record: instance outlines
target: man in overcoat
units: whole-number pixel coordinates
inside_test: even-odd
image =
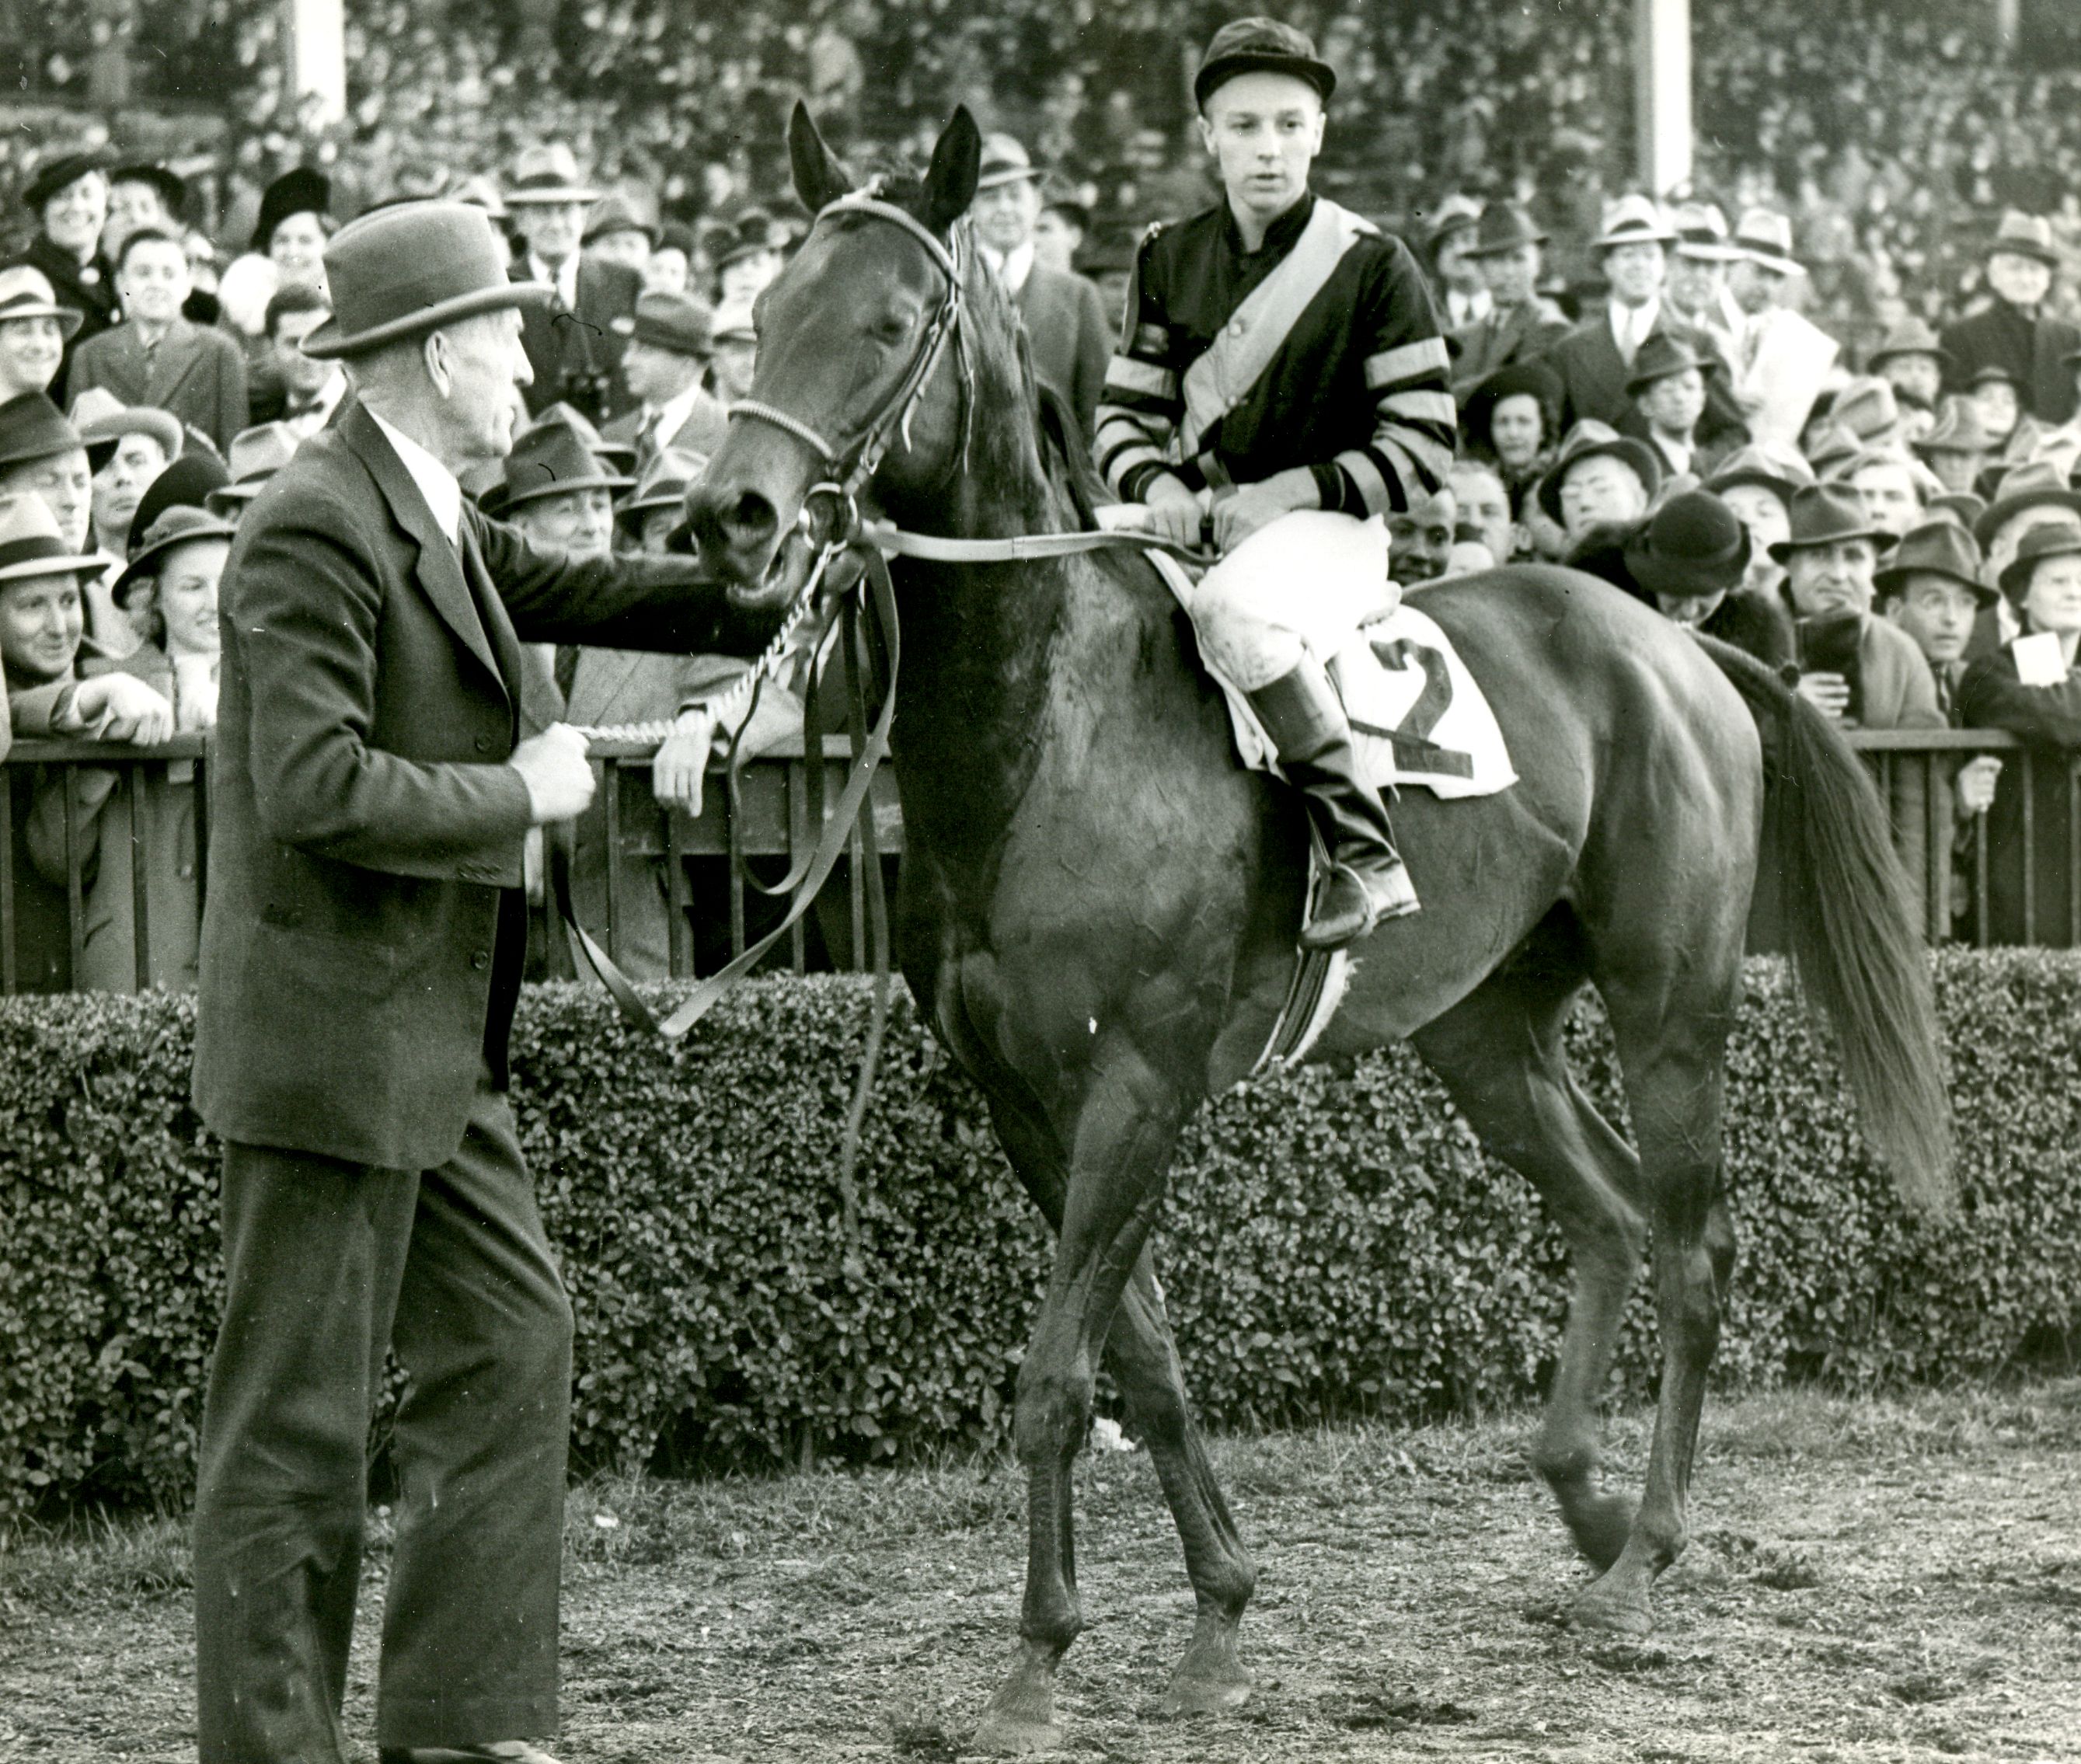
[[[622,414],[636,403],[623,375],[623,356],[636,327],[636,306],[642,278],[628,266],[585,254],[580,248],[587,213],[600,192],[581,183],[570,148],[559,142],[522,153],[504,200],[528,249],[510,271],[514,280],[541,282],[553,291],[548,304],[532,304],[524,313],[524,346],[534,379],[524,393],[529,413],[536,416],[554,403],[568,402],[597,427]]]
[[[1462,402],[1482,382],[1506,366],[1543,355],[1571,329],[1561,309],[1536,292],[1548,237],[1520,204],[1499,199],[1483,208],[1466,254],[1484,276],[1492,303],[1489,312],[1453,334],[1460,351],[1452,371],[1452,390]]]
[[[377,210],[338,232],[325,254],[336,312],[304,346],[351,365],[356,404],[272,477],[242,519],[221,595],[223,653],[193,1090],[202,1117],[222,1139],[226,1293],[203,1422],[194,1536],[202,1764],[344,1764],[340,1722],[364,1513],[366,1432],[389,1347],[410,1378],[395,1425],[400,1492],[378,1682],[378,1739],[384,1764],[545,1757],[527,1742],[555,1729],[559,1561],[569,1404],[570,1313],[507,1102],[507,1035],[526,951],[522,844],[530,829],[577,815],[595,788],[581,737],[565,725],[518,739],[523,641],[755,654],[778,628],[779,608],[734,603],[681,557],[574,558],[535,546],[466,503],[456,472],[496,460],[510,445],[515,388],[528,380],[519,313],[550,291],[508,279],[507,255],[480,208],[422,201]]]
[[[2066,358],[2081,346],[2081,329],[2046,310],[2058,261],[2049,223],[2042,217],[2012,212],[2003,215],[1986,252],[1986,279],[1991,296],[1984,309],[1943,327],[1940,346],[1950,357],[1945,388],[1961,392],[1970,387],[1978,372],[1988,367],[2003,369],[2016,385],[2026,414],[2050,425],[2063,424],[2076,412],[2076,378]]]

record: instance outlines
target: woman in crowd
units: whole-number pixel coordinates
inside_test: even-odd
[[[45,278],[57,301],[78,315],[80,321],[66,338],[64,365],[52,384],[55,401],[65,402],[65,374],[74,348],[116,323],[120,313],[111,270],[101,250],[108,207],[107,156],[97,151],[62,153],[40,165],[23,191],[23,200],[37,218],[38,232],[22,258]]]
[[[1523,522],[1531,494],[1553,462],[1564,390],[1560,377],[1541,362],[1512,363],[1489,376],[1469,397],[1460,416],[1463,444],[1469,453],[1495,465],[1511,498],[1512,518]]]
[[[19,263],[0,268],[0,404],[29,393],[48,394],[63,363],[66,343],[82,327],[80,313],[58,303],[48,278],[31,264]]]
[[[2026,744],[2017,778],[2003,777],[1989,813],[1990,868],[1987,903],[1990,934],[1996,943],[2070,944],[2076,903],[2069,897],[2070,842],[2069,775],[2081,746],[2081,674],[2075,671],[2077,646],[2081,646],[2081,527],[2070,519],[2029,529],[1999,579],[2002,591],[2019,615],[2022,633],[1970,665],[1958,689],[1959,716],[1967,726],[2006,730]]]

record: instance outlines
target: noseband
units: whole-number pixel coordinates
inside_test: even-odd
[[[904,375],[852,450],[852,464],[844,468],[845,453],[804,420],[766,402],[747,399],[732,403],[728,414],[730,419],[746,418],[778,428],[806,445],[821,461],[827,475],[804,494],[804,510],[819,496],[831,498],[835,506],[835,530],[829,537],[843,543],[858,536],[860,527],[856,496],[878,470],[892,439],[900,438],[906,452],[910,447],[910,421],[948,346],[959,341],[967,229],[956,225],[950,248],[906,210],[880,199],[872,186],[840,198],[821,209],[811,229],[833,217],[864,216],[898,226],[919,242],[945,282],[944,293]],[[973,400],[965,400],[964,431]]]

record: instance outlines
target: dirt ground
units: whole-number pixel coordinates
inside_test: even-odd
[[[1232,1499],[1263,1570],[1245,1640],[1259,1693],[1239,1715],[1166,1721],[1157,1705],[1192,1613],[1174,1538],[1144,1453],[1102,1453],[1083,1460],[1078,1558],[1089,1628],[1066,1665],[1060,1707],[1070,1757],[1160,1764],[1403,1758],[1571,1760],[1589,1764],[1760,1760],[2081,1759],[2081,1380],[1863,1403],[1797,1392],[1709,1408],[1688,1553],[1659,1588],[1656,1636],[1641,1644],[1585,1637],[1566,1626],[1566,1599],[1583,1577],[1546,1501],[1522,1468],[1528,1416],[1410,1430],[1380,1426],[1226,1442],[1219,1452]],[[954,1759],[1012,1645],[1023,1535],[1019,1478],[1003,1463],[935,1469],[702,1484],[602,1481],[576,1492],[570,1510],[564,1648],[565,1764],[708,1764],[718,1760]],[[162,1520],[27,1536],[0,1563],[0,1760],[192,1759],[185,1547],[177,1523]],[[379,1543],[365,1602],[348,1722],[370,1760],[372,1636],[383,1565]],[[1636,1477],[1646,1445],[1640,1416],[1613,1426],[1614,1465]]]

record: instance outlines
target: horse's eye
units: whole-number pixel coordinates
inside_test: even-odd
[[[910,328],[910,321],[899,315],[889,315],[877,321],[872,329],[872,335],[877,342],[891,344],[902,341],[909,333]]]

